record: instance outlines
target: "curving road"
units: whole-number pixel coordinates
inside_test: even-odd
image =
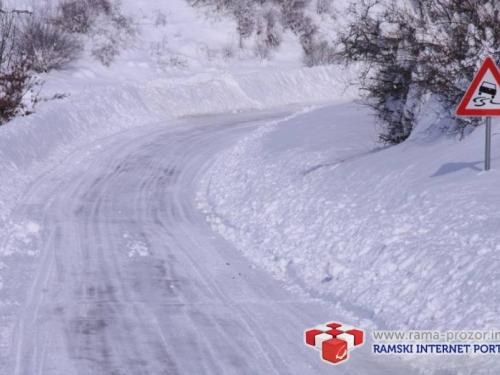
[[[194,196],[198,179],[216,158],[219,152],[262,123],[290,114],[285,112],[231,115],[163,122],[121,133],[75,152],[49,173],[33,183],[14,213],[13,221],[36,220],[41,228],[41,238],[36,244],[39,255],[33,268],[27,269],[22,280],[10,280],[5,287],[16,285],[20,296],[14,324],[11,356],[0,356],[0,373],[10,375],[57,375],[284,374],[410,374],[409,369],[395,359],[370,355],[370,346],[366,345],[354,352],[350,361],[340,366],[329,365],[319,360],[319,353],[303,344],[303,331],[307,328],[342,316],[334,306],[288,290],[247,260],[229,244],[212,232],[203,215],[196,208]]]

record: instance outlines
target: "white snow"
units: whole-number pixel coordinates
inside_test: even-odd
[[[128,256],[130,257],[139,256],[143,257],[151,255],[150,254],[147,246],[145,243],[138,241],[132,241],[134,242],[129,242],[127,246],[129,250],[128,252]]]
[[[86,286],[85,296],[112,294],[125,306],[130,295],[93,285],[95,273],[126,290],[128,276],[135,291],[151,293],[166,306],[187,306],[187,316],[172,313],[181,325],[204,328],[204,341],[221,333],[228,323],[253,335],[251,343],[234,342],[258,353],[258,369],[270,368],[293,352],[291,369],[305,372],[301,342],[288,342],[282,352],[272,344],[268,352],[261,343],[296,329],[306,321],[348,317],[347,322],[362,329],[486,330],[500,327],[498,315],[500,268],[498,173],[498,155],[494,152],[493,171],[482,173],[483,132],[480,128],[462,142],[444,137],[430,126],[439,117],[430,105],[417,133],[399,147],[377,148],[377,131],[370,110],[354,102],[356,89],[344,90],[354,73],[341,67],[300,68],[301,52],[296,36],[284,32],[282,48],[268,60],[260,60],[252,53],[251,44],[228,58],[227,49],[238,43],[233,20],[221,14],[216,19],[180,0],[124,1],[124,11],[134,15],[141,32],[108,69],[85,56],[66,69],[41,76],[46,80],[44,96],[69,92],[69,98],[41,103],[33,116],[18,119],[0,128],[0,350],[19,367],[44,366],[44,348],[63,348],[62,338],[51,335],[61,327],[49,319],[67,308],[56,304],[78,305],[73,293]],[[185,169],[180,182],[157,192],[172,208],[160,212],[168,225],[150,235],[150,243],[136,236],[135,225],[117,227],[132,217],[150,230],[159,224],[152,219],[156,201],[130,201],[119,194],[110,194],[108,211],[89,198],[95,221],[76,218],[79,189],[93,190],[94,171],[107,172],[106,161],[123,159],[136,138],[145,157],[155,155],[148,147],[167,141],[167,161]],[[438,357],[405,358],[422,373],[495,374],[500,372],[495,356],[461,357],[452,361]],[[163,329],[178,340],[184,336],[163,322],[154,297],[151,302],[134,301],[134,314],[140,317],[139,344]],[[348,364],[352,374],[372,370],[382,374],[410,373],[407,366],[386,359],[374,359],[365,345],[365,362]],[[186,207],[203,172],[198,188],[198,207],[206,214],[212,228],[234,244],[248,259],[244,259],[198,220],[197,211]],[[162,294],[155,295],[153,272],[160,270],[163,251],[171,256],[164,264],[174,264]],[[155,336],[157,347],[167,346],[171,352],[185,354],[188,348],[207,348],[201,343],[171,341]],[[205,353],[205,362],[186,361],[186,368],[221,373],[216,354]],[[247,114],[232,118],[228,113],[272,110],[257,116],[265,124],[236,144],[226,149],[258,120]],[[268,319],[283,315],[298,326],[277,327]],[[152,171],[145,171],[135,164],[137,175],[161,185]],[[288,290],[269,282],[256,264],[284,283]],[[81,229],[89,226],[108,235],[89,239]],[[126,314],[109,320],[116,338],[125,333],[114,325]],[[103,187],[118,191],[127,187],[118,180]],[[96,259],[90,261],[84,257],[89,240]],[[217,339],[212,353],[225,353],[226,347]],[[138,351],[156,367],[154,352]],[[147,197],[153,192],[142,185],[137,191]],[[326,35],[335,29],[324,24],[320,31]],[[493,149],[500,147],[500,142],[494,134]],[[64,284],[55,276],[70,275]],[[190,142],[205,151],[199,155]],[[79,186],[75,180],[89,173]],[[121,257],[113,258],[115,244]],[[220,259],[232,258],[220,268]],[[168,293],[179,293],[173,302]],[[200,304],[206,315],[194,309]],[[127,328],[131,320],[120,321]],[[303,291],[317,298],[314,302]],[[30,358],[25,365],[19,358]],[[158,169],[162,160],[154,159]]]
[[[359,312],[359,316],[372,321],[379,329],[424,330],[486,330],[500,326],[500,319],[497,314],[500,297],[495,291],[500,282],[500,257],[496,255],[500,242],[497,232],[500,223],[498,185],[498,165],[489,173],[482,172],[484,133],[482,127],[461,142],[443,137],[435,139],[426,133],[416,134],[412,140],[396,147],[376,148],[376,132],[370,110],[351,103],[314,110],[280,123],[267,125],[223,153],[200,184],[199,207],[206,212],[213,228],[235,244],[245,255],[288,284],[295,284],[329,301],[339,301]],[[498,372],[495,356],[482,357],[480,366],[475,359],[458,359],[451,362],[427,359],[426,374],[440,368],[455,369],[458,364],[485,373]],[[500,140],[494,138],[493,150],[500,148]],[[498,156],[494,151],[493,164]]]
[[[37,223],[32,222],[28,222],[27,224],[27,228],[29,231],[30,232],[34,234],[38,234],[39,233],[41,228],[40,227]]]
[[[1,231],[3,239],[0,245],[0,257],[12,255],[18,253],[25,254],[31,256],[37,255],[37,250],[34,250],[35,246],[35,240],[39,238],[41,229],[39,225],[30,221],[17,224],[8,220],[3,231]]]

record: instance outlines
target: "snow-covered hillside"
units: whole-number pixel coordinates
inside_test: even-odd
[[[252,48],[254,40],[250,38],[244,48],[239,48],[235,21],[228,15],[211,12],[207,9],[191,7],[185,0],[142,0],[140,1],[123,1],[121,9],[124,15],[131,17],[138,30],[136,37],[120,48],[120,52],[116,57],[109,68],[96,61],[87,51],[76,61],[70,64],[66,69],[55,71],[42,76],[46,81],[44,92],[47,96],[57,93],[77,93],[84,89],[91,89],[114,84],[118,81],[130,83],[142,83],[162,77],[175,78],[191,77],[196,74],[211,75],[223,73],[245,74],[260,71],[274,69],[282,71],[286,69],[294,69],[302,67],[302,51],[297,37],[289,31],[283,34],[283,41],[278,51],[264,60],[255,54]]]

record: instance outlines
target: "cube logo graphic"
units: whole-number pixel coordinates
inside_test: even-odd
[[[308,345],[313,347],[321,352],[321,358],[326,361],[332,364],[337,364],[346,361],[350,351],[363,344],[364,340],[364,331],[351,326],[335,322],[330,322],[330,323],[319,325],[314,328],[305,331],[305,343]]]

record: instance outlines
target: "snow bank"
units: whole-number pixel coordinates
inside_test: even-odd
[[[353,71],[335,67],[319,67],[280,71],[263,71],[242,75],[236,75],[225,73],[216,76],[204,74],[185,79],[158,80],[150,85],[150,90],[146,90],[147,102],[152,104],[157,111],[166,111],[176,117],[198,115],[213,114],[254,109],[265,109],[276,108],[292,104],[306,104],[321,103],[334,100],[335,102],[352,100],[356,96],[356,92],[351,88],[346,88]]]
[[[487,330],[500,328],[500,294],[495,291],[500,282],[500,219],[498,186],[499,170],[482,173],[483,132],[479,129],[463,142],[444,139],[421,139],[386,149],[374,150],[376,133],[368,110],[352,105],[341,105],[300,115],[280,124],[270,124],[223,154],[201,182],[199,196],[200,208],[206,212],[213,228],[235,244],[244,253],[278,278],[301,286],[312,293],[351,308],[361,319],[370,320],[380,329],[425,330]],[[499,366],[494,355],[472,359],[453,356],[453,361],[433,356],[438,363],[423,365],[430,358],[414,360],[428,375],[441,366],[456,371],[474,368],[474,373],[498,373]],[[493,149],[500,149],[500,139],[495,138]],[[498,162],[498,155],[493,155],[493,165]]]

